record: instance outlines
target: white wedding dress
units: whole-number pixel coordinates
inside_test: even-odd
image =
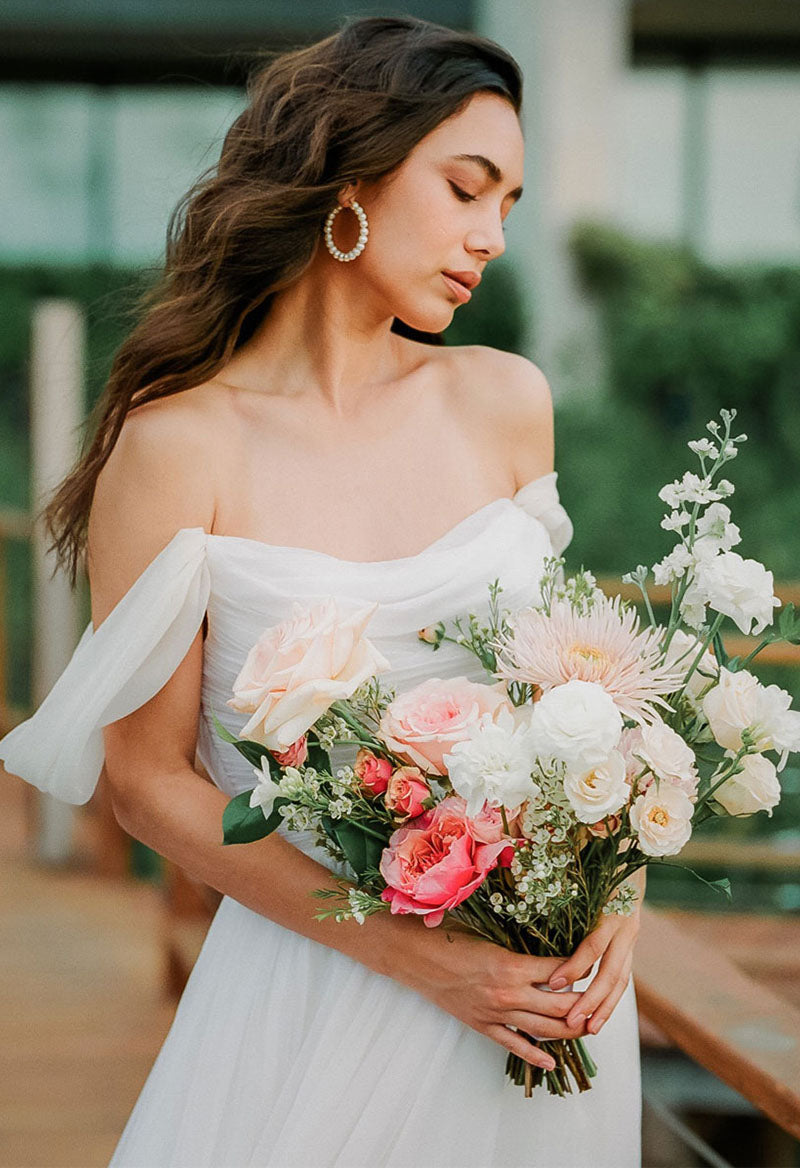
[[[112,1157],[111,1168],[528,1168],[629,1168],[640,1163],[640,1088],[637,1020],[632,982],[602,1032],[587,1041],[599,1069],[591,1092],[560,1099],[539,1088],[530,1099],[504,1076],[505,1050],[405,986],[223,897],[177,1010],[176,1017]],[[75,803],[89,799],[103,762],[102,727],[139,707],[159,690],[179,664],[208,612],[198,755],[217,785],[230,796],[255,785],[252,769],[213,729],[211,710],[235,733],[244,721],[225,704],[245,655],[264,628],[287,617],[293,600],[312,602],[332,594],[344,603],[380,602],[366,632],[394,666],[384,677],[400,691],[428,676],[486,678],[474,656],[449,642],[435,652],[416,637],[421,626],[487,607],[489,581],[500,578],[505,605],[515,608],[533,599],[543,558],[566,545],[572,530],[550,473],[477,510],[417,555],[380,562],[349,562],[324,553],[183,528],[163,548],[95,632],[90,622],[66,669],[36,713],[0,741],[0,756],[8,771]],[[291,842],[332,868],[330,857],[315,850],[310,836],[288,833]]]

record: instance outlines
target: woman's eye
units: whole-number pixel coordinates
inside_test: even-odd
[[[466,192],[451,180],[448,180],[451,187],[458,198],[462,201],[474,201],[477,197]]]

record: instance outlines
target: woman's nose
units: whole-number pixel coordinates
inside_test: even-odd
[[[487,261],[503,254],[505,250],[505,238],[501,222],[497,221],[496,225],[488,226],[472,231],[467,240],[467,247],[472,253],[477,254]]]

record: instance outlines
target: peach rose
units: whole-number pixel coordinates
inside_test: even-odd
[[[385,792],[393,770],[391,762],[386,759],[378,757],[366,748],[359,748],[354,765],[354,771],[366,793],[372,796],[376,796]]]
[[[456,742],[464,741],[469,737],[471,729],[485,713],[495,717],[498,710],[511,708],[503,685],[490,685],[475,683],[463,676],[450,679],[433,678],[396,697],[386,708],[380,722],[379,735],[393,753],[431,774],[444,775],[448,772],[442,758]]]
[[[234,697],[226,703],[236,711],[253,715],[240,732],[241,737],[258,742],[273,751],[286,751],[338,700],[347,699],[366,680],[390,667],[386,660],[362,633],[378,605],[371,605],[346,615],[341,614],[334,599],[329,599],[308,610],[295,601],[290,618],[264,631],[250,651],[233,685]]]
[[[505,841],[488,844],[477,842],[464,811],[464,801],[458,798],[446,798],[434,808],[392,834],[381,858],[380,871],[387,885],[380,897],[389,903],[393,914],[421,914],[427,927],[440,925],[445,913],[466,900],[498,863],[498,858],[508,845]]]
[[[403,766],[394,770],[388,782],[385,797],[385,807],[399,817],[415,817],[420,815],[432,801],[432,793],[419,768],[412,766]]]
[[[278,752],[273,751],[273,756],[281,767],[297,767],[302,766],[306,761],[308,757],[307,735],[302,735],[296,742],[289,747],[286,751]]]

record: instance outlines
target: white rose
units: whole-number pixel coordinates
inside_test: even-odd
[[[718,678],[718,665],[715,657],[709,648],[703,654],[688,682],[685,692],[690,702],[695,709],[699,708],[699,702],[703,695]],[[681,630],[675,630],[670,641],[665,658],[665,664],[672,666],[678,666],[685,674],[695,660],[701,648],[701,642],[695,637]]]
[[[630,816],[631,825],[637,833],[639,846],[645,854],[653,856],[675,855],[679,852],[691,836],[693,805],[686,793],[670,783],[654,782],[645,793],[637,798],[631,807]]]
[[[295,601],[290,618],[265,631],[249,652],[240,672],[233,684],[234,697],[225,703],[233,709],[252,716],[240,732],[240,737],[258,742],[274,751],[287,751],[336,701],[349,698],[364,681],[389,668],[389,663],[362,633],[378,604],[342,616],[335,601],[331,599],[307,609]]]
[[[624,756],[618,751],[613,751],[605,762],[584,773],[568,773],[564,780],[565,793],[578,820],[584,823],[593,824],[619,811],[627,801],[631,790],[626,780],[626,766]]]
[[[641,727],[641,735],[637,753],[656,776],[680,788],[691,797],[695,796],[699,779],[694,753],[681,736],[659,719],[653,723]]]
[[[765,809],[771,817],[772,809],[780,802],[781,791],[774,763],[761,754],[748,754],[740,760],[742,770],[728,779],[715,790],[713,798],[730,814],[736,816],[750,815]]]
[[[597,683],[573,679],[549,690],[535,703],[531,726],[537,752],[540,756],[564,762],[569,771],[587,771],[604,762],[618,745],[622,728],[622,716],[609,694]]]
[[[530,732],[532,709],[517,710],[501,709],[494,720],[491,715],[483,715],[479,722],[470,728],[470,738],[456,743],[442,759],[455,792],[466,800],[466,815],[476,816],[487,800],[492,807],[502,805],[509,809],[517,808],[521,802],[537,797],[542,791],[532,778],[536,755]]]
[[[772,573],[756,560],[742,558],[737,552],[727,551],[709,558],[701,557],[696,565],[695,582],[704,599],[713,609],[730,617],[744,634],[749,634],[752,626],[754,634],[760,633],[773,619],[773,609],[781,603],[774,595]]]
[[[764,686],[747,670],[732,672],[722,667],[719,681],[703,698],[702,707],[716,741],[727,750],[738,751],[742,745],[742,732],[747,728],[752,735],[756,749],[760,751],[772,749],[782,753],[781,767],[785,764],[786,753],[800,749],[800,712],[791,710],[791,694],[775,685]]]

